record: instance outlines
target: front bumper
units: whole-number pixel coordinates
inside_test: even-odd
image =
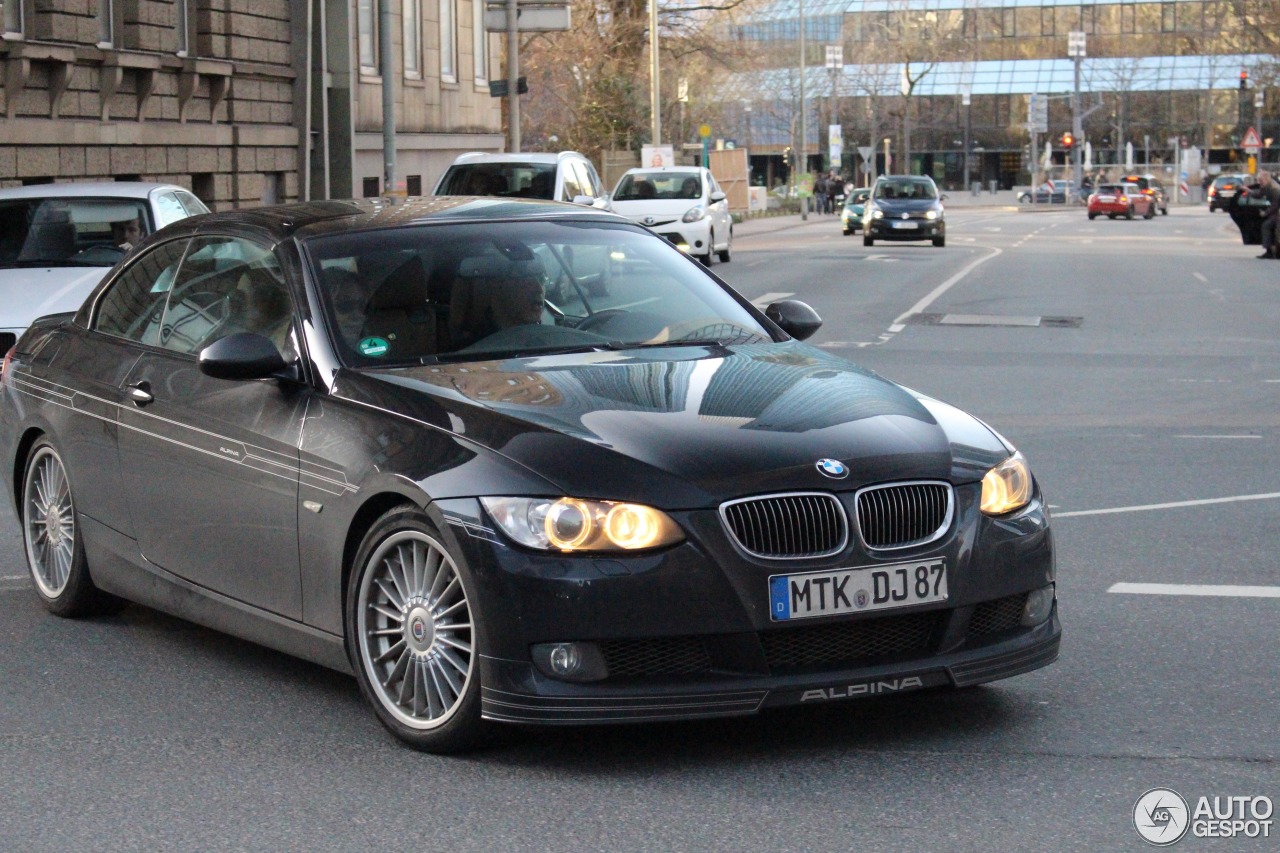
[[[964,687],[1006,678],[1047,666],[1058,658],[1061,633],[1056,604],[1049,620],[1035,628],[991,638],[991,642],[965,642],[956,651],[821,672],[754,676],[723,670],[698,678],[639,681],[625,687],[571,684],[551,679],[527,663],[482,657],[482,715],[496,721],[544,724],[618,723],[751,715],[765,709],[887,695],[934,687]],[[976,608],[954,611],[944,636],[972,624]]]
[[[895,223],[902,224],[904,220],[884,218],[885,219],[871,219],[865,225],[865,234],[875,239],[888,240],[901,240],[905,241],[924,240],[945,236],[945,220],[941,219],[935,220],[913,219],[906,221],[914,224],[916,228],[907,228],[895,227]]]
[[[693,223],[685,223],[679,220],[665,225],[649,226],[654,232],[692,255],[704,255],[711,251],[711,230],[709,217]]]
[[[1061,630],[1055,605],[1037,625],[1020,624],[1029,593],[1055,584],[1051,529],[1040,497],[1012,518],[990,519],[977,511],[980,485],[956,487],[956,515],[947,537],[909,553],[874,556],[854,544],[832,558],[769,564],[746,557],[730,544],[714,509],[671,514],[690,537],[685,543],[656,553],[594,557],[531,553],[509,545],[470,498],[436,502],[460,556],[478,581],[483,715],[494,720],[549,723],[615,722],[751,714],[768,707],[883,694],[944,685],[961,686],[996,680],[1044,666],[1056,659]],[[769,578],[773,574],[896,563],[941,558],[947,567],[948,600],[881,611],[781,621],[770,619]],[[533,663],[532,646],[549,643],[592,643],[607,663],[608,677],[588,682],[561,681]]]

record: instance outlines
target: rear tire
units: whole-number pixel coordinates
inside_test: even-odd
[[[1156,214],[1154,207],[1148,209],[1143,218],[1147,220],[1153,219]]]
[[[1130,205],[1126,212],[1125,217],[1128,220],[1133,220],[1134,216],[1134,209],[1132,205]]]
[[[1111,220],[1115,220],[1117,218],[1117,214],[1113,213],[1109,213],[1107,217]]]
[[[1168,214],[1168,209],[1166,205],[1165,207],[1161,208],[1161,215],[1167,216]]]
[[[1089,220],[1093,220],[1096,218],[1097,214],[1096,212],[1089,212],[1087,215]]]
[[[77,618],[114,612],[126,604],[123,600],[99,590],[93,583],[86,561],[81,530],[67,473],[57,449],[47,437],[40,437],[32,447],[25,469],[20,510],[23,536],[29,569],[36,592],[45,608],[55,615],[67,618]]]
[[[467,567],[451,554],[429,517],[416,506],[405,505],[393,508],[379,518],[365,536],[355,558],[348,585],[344,619],[348,653],[361,690],[382,724],[397,738],[418,750],[448,754],[473,748],[488,740],[493,725],[481,719],[481,680],[478,644],[481,622],[474,581]]]
[[[718,252],[719,261],[723,263],[729,263],[731,260],[732,234],[732,228],[730,229],[729,241],[724,250]]]

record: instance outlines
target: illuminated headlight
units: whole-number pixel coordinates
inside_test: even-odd
[[[682,218],[682,222],[687,223],[691,223],[698,222],[707,216],[706,212],[702,206],[695,206],[686,212]]]
[[[925,213],[925,218],[929,220],[933,220],[937,219],[941,217],[941,212],[937,210],[930,210]]]
[[[883,211],[877,208],[872,211],[872,218],[877,219],[883,219],[884,215]]]
[[[1012,456],[989,470],[983,478],[980,508],[984,514],[995,516],[1007,514],[1024,506],[1030,501],[1032,493],[1032,476],[1024,458],[1020,452],[1015,452]]]
[[[631,551],[662,547],[683,541],[684,536],[677,524],[663,512],[644,505],[621,502],[584,500],[566,497],[558,498],[482,497],[481,502],[489,514],[507,535],[520,544],[532,548],[565,552],[588,551]]]

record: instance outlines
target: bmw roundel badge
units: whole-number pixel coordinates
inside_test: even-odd
[[[816,462],[817,469],[824,475],[833,479],[843,479],[848,476],[849,470],[844,464],[837,460],[829,458],[823,458]]]

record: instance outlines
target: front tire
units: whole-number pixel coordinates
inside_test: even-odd
[[[863,243],[864,247],[870,247],[874,246],[874,239],[869,235],[871,234],[864,233],[863,239]]]
[[[29,568],[36,591],[44,607],[57,616],[75,618],[114,612],[124,605],[123,601],[98,589],[93,583],[89,572],[69,480],[62,460],[52,441],[43,436],[33,445],[24,473],[21,512],[23,537]]]
[[[940,248],[945,247],[946,244],[945,235],[932,238],[932,246]]]
[[[346,622],[348,652],[361,689],[382,724],[400,740],[417,749],[439,754],[471,749],[486,740],[489,726],[480,716],[480,682],[475,585],[467,569],[452,556],[429,518],[419,508],[405,505],[388,511],[369,529],[357,553],[347,589]]]
[[[724,250],[718,252],[718,256],[721,263],[729,263],[731,260],[732,236],[732,228],[730,228],[729,240]]]
[[[1087,215],[1089,220],[1091,221],[1095,219],[1098,213],[1094,212],[1089,212]]]
[[[1127,210],[1125,216],[1126,220],[1133,220],[1134,216],[1134,209],[1132,205],[1130,205]]]

